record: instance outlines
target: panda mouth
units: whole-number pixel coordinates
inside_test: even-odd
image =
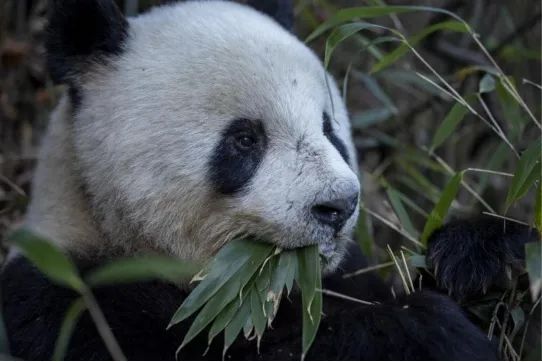
[[[336,243],[330,241],[326,241],[326,242],[319,243],[319,251],[322,256],[327,258],[331,256],[336,253],[336,249],[337,249]]]
[[[324,263],[329,263],[337,253],[337,247],[336,243],[330,241],[326,241],[326,242],[319,243],[319,253],[322,258]]]

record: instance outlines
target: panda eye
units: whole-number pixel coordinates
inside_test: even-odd
[[[235,144],[238,149],[243,150],[248,150],[252,148],[253,148],[256,143],[256,139],[252,136],[247,134],[241,134],[235,137]]]

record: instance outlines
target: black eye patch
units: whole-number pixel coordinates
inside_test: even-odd
[[[328,114],[325,111],[323,114],[323,132],[330,142],[338,151],[347,164],[349,164],[349,156],[345,145],[339,137],[335,133],[332,127],[331,120]]]
[[[215,190],[222,194],[231,195],[242,191],[249,183],[254,176],[265,154],[268,142],[264,127],[261,121],[257,121],[245,119],[238,119],[231,122],[224,130],[218,143],[215,147],[210,159],[208,168],[209,178]]]

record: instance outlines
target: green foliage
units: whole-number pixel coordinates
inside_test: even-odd
[[[27,230],[22,229],[13,233],[9,238],[17,248],[19,248],[26,257],[44,274],[56,283],[80,292],[84,289],[84,284],[71,260],[57,247],[45,239]]]
[[[367,6],[365,7],[357,7],[342,9],[338,11],[332,16],[320,25],[307,37],[306,42],[310,42],[329,30],[332,29],[341,24],[356,19],[361,19],[374,18],[394,14],[398,14],[419,11],[424,11],[440,13],[448,15],[457,19],[456,15],[446,10],[432,7],[422,6]]]
[[[403,204],[401,196],[399,192],[391,187],[387,187],[387,194],[390,201],[395,212],[400,221],[403,228],[412,236],[417,238],[419,235],[419,233],[414,226]]]
[[[304,316],[302,356],[306,354],[315,337],[321,316],[322,305],[320,259],[317,246],[302,247],[294,251],[282,251],[270,244],[253,240],[234,240],[223,247],[205,270],[206,274],[198,285],[189,295],[174,315],[170,323],[170,327],[179,323],[199,311],[180,345],[179,351],[209,325],[208,344],[224,330],[224,354],[235,340],[242,329],[246,329],[244,336],[249,337],[253,331],[259,343],[267,327],[271,325],[278,308],[284,289],[290,292],[295,277],[302,293],[302,312]]]
[[[370,220],[365,210],[361,209],[360,212],[355,232],[355,240],[357,241],[365,255],[369,256],[373,255],[374,242],[373,238],[370,224]]]
[[[495,90],[496,84],[494,77],[490,74],[488,73],[483,76],[484,77],[480,80],[479,87],[479,93],[489,93]]]
[[[536,141],[523,153],[519,161],[506,198],[505,205],[506,210],[516,201],[525,195],[528,190],[537,180],[540,182],[541,172],[542,144],[541,138]]]
[[[439,199],[439,200],[431,212],[425,224],[421,238],[422,242],[425,246],[431,234],[443,224],[448,211],[458,192],[463,178],[464,172],[460,172],[454,175],[444,188]]]
[[[302,359],[304,359],[315,338],[321,318],[322,308],[322,295],[321,291],[322,286],[319,255],[317,246],[301,248],[297,250],[298,261],[299,265],[299,276],[298,283],[300,287],[302,296],[303,325],[302,338]]]
[[[381,58],[371,69],[371,73],[375,73],[387,68],[396,62],[409,52],[411,47],[416,45],[428,36],[438,31],[447,30],[457,32],[468,32],[469,30],[465,23],[458,21],[453,20],[449,21],[446,21],[431,25],[425,28],[417,34],[407,39],[408,46],[407,44],[401,44],[398,48]]]
[[[86,310],[86,306],[83,298],[77,298],[71,305],[68,309],[66,313],[65,317],[60,328],[59,335],[57,338],[53,355],[53,360],[57,361],[64,360],[66,354],[70,339],[72,335],[78,321],[82,313]]]
[[[460,103],[456,103],[452,108],[445,118],[441,125],[434,134],[430,150],[433,151],[445,142],[448,138],[454,131],[463,119],[469,112],[467,107]]]
[[[175,258],[156,255],[149,255],[136,257],[119,259],[108,263],[88,273],[85,278],[86,282],[93,287],[98,286],[156,279],[168,281],[174,283],[191,277],[196,274],[200,267],[193,262],[179,260]]]
[[[352,115],[352,127],[363,135],[355,141],[369,150],[376,145],[384,146],[391,156],[385,155],[373,166],[375,179],[386,193],[392,207],[385,216],[363,207],[355,238],[366,252],[376,250],[372,257],[379,257],[370,226],[371,216],[380,222],[375,229],[382,233],[381,225],[387,226],[412,242],[418,237],[424,246],[431,234],[444,223],[449,214],[455,213],[472,215],[484,211],[492,216],[514,222],[535,225],[542,234],[542,144],[540,138],[533,139],[542,129],[539,107],[533,112],[523,97],[528,93],[536,93],[529,100],[539,101],[541,85],[526,79],[522,81],[538,90],[519,89],[518,75],[524,76],[524,68],[514,76],[498,64],[482,40],[460,17],[447,11],[433,8],[410,6],[388,6],[381,0],[371,0],[367,3],[375,6],[341,9],[334,12],[310,33],[306,42],[311,42],[326,32],[331,32],[326,41],[324,61],[327,68],[335,54],[348,55],[347,47],[337,48],[340,43],[363,32],[366,37],[364,44],[382,44],[378,54],[371,53],[372,59],[361,58],[362,69],[369,68],[374,76],[368,83],[352,59],[347,73],[355,81],[361,80],[366,93],[383,105],[367,106]],[[499,334],[499,348],[502,358],[515,360],[531,356],[532,352],[523,351],[524,335],[527,331],[529,306],[521,303],[521,299],[528,291],[517,291],[518,277],[511,274],[513,288],[507,291],[506,313],[486,316],[484,323],[489,324],[488,336]],[[432,46],[448,45],[453,51],[440,49],[431,55],[447,60],[440,52],[447,52],[462,63],[480,55],[475,64],[483,63],[487,59],[489,65],[467,65],[453,73],[440,74],[439,70],[444,68],[425,58],[425,53],[434,50],[426,46],[423,53],[415,49],[429,38],[435,38],[437,33],[448,33],[451,39],[463,39],[462,47],[470,40],[477,50],[461,51],[454,40],[432,41]],[[540,243],[527,245],[527,270],[533,302],[540,303],[540,291]],[[416,11],[438,13],[439,22],[431,22],[413,35],[406,37],[399,15]],[[493,142],[480,146],[485,156],[475,160],[469,150],[469,141],[484,131],[490,131]],[[389,253],[407,291],[413,289],[409,271],[390,248]],[[425,106],[427,117],[418,116],[417,106],[402,107],[399,100],[405,97],[411,99],[425,98],[428,105],[436,103],[437,107]],[[426,264],[425,257],[403,246],[411,255],[406,259],[411,267],[423,268],[431,275],[431,267]],[[497,310],[504,304],[502,300],[487,297],[482,303]],[[361,21],[388,15],[393,26]],[[434,122],[437,108],[450,109],[439,125]],[[397,62],[410,52],[415,55],[417,63]],[[390,52],[382,51],[388,43],[400,41],[399,46]],[[516,61],[532,59],[518,51]],[[388,267],[390,262],[379,260],[376,268]],[[442,176],[455,175],[442,187]],[[376,203],[375,191],[364,195]],[[350,54],[356,60],[360,48],[351,50]],[[391,129],[398,138],[383,134]],[[427,147],[419,145],[422,138],[428,140]],[[532,210],[534,205],[534,219],[524,211]],[[501,322],[501,330],[497,332],[494,325]],[[454,100],[452,107],[442,103]],[[413,126],[409,135],[406,123]],[[382,95],[394,102],[382,101]],[[522,48],[518,41],[512,47]],[[521,216],[508,216],[507,211]],[[429,119],[422,124],[417,119]],[[505,210],[502,216],[495,210]],[[479,135],[475,142],[483,140]],[[416,231],[423,227],[421,235]],[[478,179],[473,188],[473,179]]]
[[[368,28],[375,26],[372,24],[360,22],[355,22],[357,23],[352,23],[343,25],[335,28],[328,38],[326,42],[325,54],[324,59],[324,66],[327,68],[333,52],[336,47],[342,42],[358,32],[362,30]]]

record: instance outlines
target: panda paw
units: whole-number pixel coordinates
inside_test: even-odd
[[[429,240],[427,257],[429,264],[433,269],[438,287],[447,290],[449,294],[459,300],[479,295],[484,294],[493,286],[506,285],[510,279],[512,270],[522,270],[524,258],[524,243],[538,239],[537,233],[533,230],[522,225],[493,218],[472,219],[452,222],[433,233]]]

